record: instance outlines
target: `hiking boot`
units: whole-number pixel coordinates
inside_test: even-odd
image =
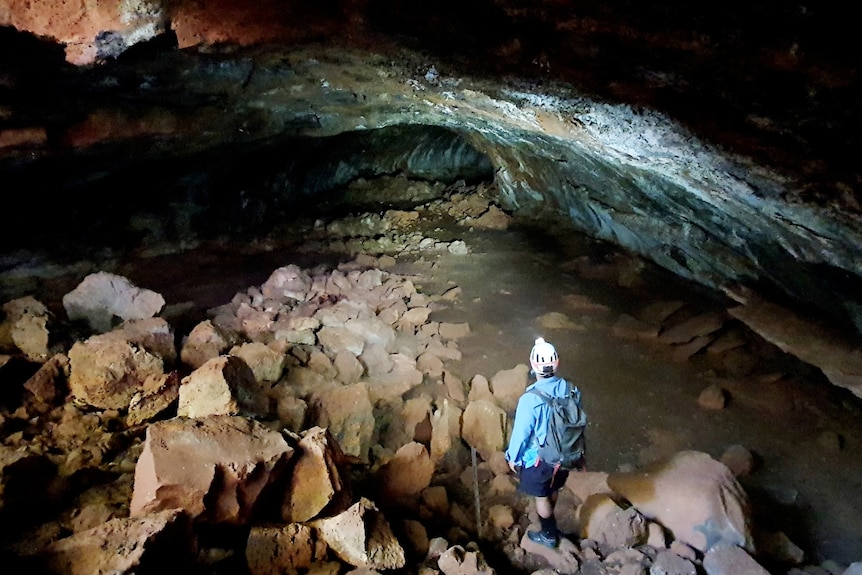
[[[544,546],[553,549],[557,547],[558,541],[556,537],[551,537],[547,535],[541,531],[528,531],[527,534],[528,539],[533,542]]]

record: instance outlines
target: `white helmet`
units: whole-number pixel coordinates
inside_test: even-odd
[[[533,347],[530,353],[530,364],[534,373],[539,376],[548,377],[555,374],[559,364],[559,358],[554,346],[540,337],[536,339]]]

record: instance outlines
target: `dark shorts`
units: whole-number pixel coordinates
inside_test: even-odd
[[[537,466],[522,469],[519,476],[519,491],[529,495],[540,497],[548,497],[558,490],[564,485],[570,471],[563,469],[557,469],[555,474],[553,465],[540,461]]]

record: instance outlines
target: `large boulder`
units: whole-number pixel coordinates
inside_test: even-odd
[[[95,574],[170,573],[191,566],[196,550],[196,544],[187,517],[178,509],[169,509],[142,516],[115,518],[93,528],[75,533],[50,545],[39,554],[48,571],[60,575],[90,575]]]
[[[204,320],[195,326],[184,340],[180,352],[180,358],[183,364],[195,369],[200,367],[209,360],[220,356],[238,342],[239,337],[236,333],[214,323],[210,320]]]
[[[346,455],[365,462],[375,431],[376,424],[373,412],[373,406],[369,397],[369,387],[363,382],[348,386],[332,385],[323,387],[313,392],[308,403],[316,414],[316,425],[328,428]]]
[[[84,341],[76,342],[69,351],[70,370],[69,385],[72,396],[77,400],[91,406],[104,409],[124,409],[128,407],[132,397],[142,389],[142,384],[147,378],[161,376],[164,372],[164,362],[161,358],[115,334],[108,333],[90,337]]]
[[[268,410],[268,398],[265,390],[259,386],[251,369],[241,358],[234,356],[221,356],[210,360],[183,379],[179,391],[178,415],[191,418],[225,414],[236,415],[243,411],[255,414],[265,414]]]
[[[406,562],[404,550],[394,535],[385,517],[370,500],[363,498],[343,513],[333,517],[314,521],[310,524],[319,531],[323,539],[340,559],[355,567],[378,570],[389,569],[398,569],[404,566]]]
[[[608,476],[608,485],[612,491],[625,498],[646,517],[660,523],[670,531],[675,539],[703,552],[719,544],[736,545],[751,551],[753,544],[747,495],[728,468],[704,452],[683,451],[666,460],[635,471],[613,473]]]
[[[504,447],[507,417],[506,412],[492,401],[484,399],[470,402],[464,411],[462,420],[461,435],[464,440],[481,455],[485,461],[490,461],[494,453],[501,451]]]
[[[421,492],[430,485],[434,472],[434,463],[424,445],[416,442],[411,442],[399,448],[393,457],[376,472],[378,491],[380,495],[379,500],[390,502],[403,502],[413,500]]]
[[[72,321],[85,320],[94,331],[103,333],[112,329],[117,321],[117,317],[121,320],[144,319],[151,318],[160,312],[166,302],[159,293],[134,286],[127,278],[106,272],[98,272],[87,276],[75,289],[63,296],[62,301],[68,317]]]
[[[281,510],[282,519],[287,522],[305,522],[316,517],[324,510],[333,513],[341,512],[350,505],[350,490],[345,469],[346,458],[337,443],[328,430],[320,427],[314,427],[304,432],[298,444],[289,482],[284,494]]]
[[[261,492],[272,481],[276,480],[293,454],[293,450],[280,433],[272,431],[253,420],[231,416],[213,416],[200,419],[179,418],[153,423],[148,427],[144,447],[135,469],[134,489],[130,506],[130,515],[135,517],[166,509],[181,508],[198,521],[243,525],[250,520]]]

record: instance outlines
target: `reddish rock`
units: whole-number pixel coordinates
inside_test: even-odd
[[[694,451],[682,451],[671,458],[636,471],[612,473],[608,478],[609,487],[627,500],[646,517],[666,526],[674,538],[704,552],[717,544],[738,545],[749,549],[753,547],[747,496],[728,468],[705,453]]]
[[[333,517],[314,521],[310,524],[319,530],[323,538],[335,554],[342,560],[356,567],[372,569],[397,569],[403,567],[406,562],[404,550],[394,535],[385,517],[370,500],[364,498],[342,513]]]
[[[410,500],[428,487],[434,474],[434,464],[427,450],[422,444],[414,442],[401,447],[390,460],[379,469],[376,475],[378,479],[377,483],[381,501],[394,502]]]
[[[582,538],[594,540],[606,549],[633,547],[645,543],[648,536],[647,523],[644,517],[634,508],[630,507],[623,509],[607,494],[597,494],[589,497],[579,509],[579,523],[581,527]]]
[[[0,149],[7,148],[14,148],[28,146],[37,146],[44,145],[47,141],[47,133],[45,127],[26,127],[28,128],[8,129],[0,130]]]
[[[315,518],[325,509],[333,514],[342,511],[348,507],[350,502],[350,489],[346,479],[344,454],[328,430],[319,427],[315,427],[304,432],[296,450],[295,461],[281,507],[281,517],[288,522],[304,522]]]
[[[130,515],[134,517],[166,509],[182,508],[193,518],[201,521],[242,525],[249,521],[261,491],[272,481],[276,480],[294,451],[281,435],[250,419],[228,416],[213,416],[201,419],[188,420],[179,418],[155,423],[148,427],[144,447],[135,470],[134,490],[130,506]]]
[[[143,382],[142,389],[133,396],[130,402],[126,425],[133,426],[151,420],[163,413],[178,402],[180,382],[179,375],[176,371],[158,376],[151,376]]]
[[[184,340],[180,354],[181,362],[195,370],[208,361],[221,355],[238,342],[238,336],[226,329],[216,325],[210,320],[205,320],[195,326]]]
[[[70,373],[70,360],[65,354],[56,354],[43,364],[36,373],[25,382],[24,386],[33,396],[37,403],[50,405],[65,395]]]

